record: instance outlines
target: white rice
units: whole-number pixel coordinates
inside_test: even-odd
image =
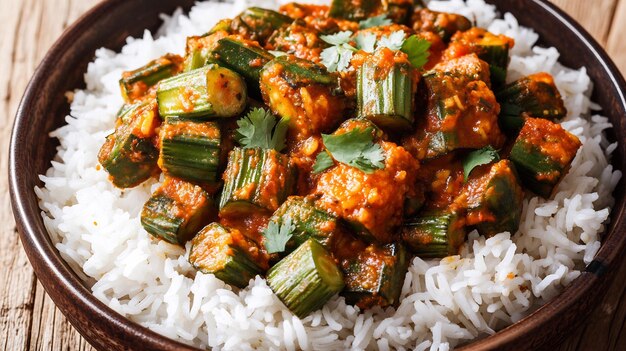
[[[237,0],[235,4],[206,2],[197,4],[186,17],[179,10],[171,16],[163,16],[164,25],[155,36],[146,30],[142,39],[129,38],[121,53],[101,48],[85,74],[87,89],[76,91],[66,125],[50,134],[61,142],[57,155],[46,175],[39,176],[46,187],[36,189],[45,224],[60,253],[92,289],[94,295],[117,312],[163,335],[190,344],[222,350],[269,349],[303,350],[381,349],[447,350],[474,338],[483,337],[517,321],[561,292],[593,258],[600,246],[600,236],[606,225],[613,199],[611,194],[622,174],[609,164],[610,154],[616,147],[606,141],[602,131],[611,127],[608,119],[590,112],[598,107],[589,100],[593,85],[584,68],[574,70],[558,64],[559,54],[556,49],[534,46],[538,36],[532,29],[521,27],[510,13],[497,20],[495,8],[479,0],[430,1],[432,9],[461,13],[492,32],[506,34],[516,40],[510,67],[509,80],[540,71],[546,71],[554,75],[569,112],[562,125],[581,139],[583,145],[553,200],[529,197],[524,201],[523,218],[518,234],[502,233],[487,239],[472,232],[460,256],[428,261],[415,257],[407,274],[399,307],[360,312],[339,297],[334,298],[322,309],[301,320],[291,314],[258,276],[245,290],[235,291],[214,276],[198,273],[188,264],[186,250],[152,239],[140,226],[139,211],[157,185],[154,181],[123,191],[112,187],[105,171],[96,169],[98,150],[113,127],[116,113],[122,103],[117,82],[122,71],[132,69],[168,52],[183,54],[186,36],[207,32],[218,19],[234,16],[251,3]],[[269,1],[260,5],[275,8],[276,3]]]

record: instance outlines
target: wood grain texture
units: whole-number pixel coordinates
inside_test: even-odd
[[[615,8],[618,1],[614,0],[550,0],[580,22],[593,36],[601,45],[605,46],[606,44]]]
[[[0,317],[0,347],[6,350],[17,349],[26,349],[29,344],[30,327],[32,322],[32,309],[36,282],[33,272],[21,247],[10,211],[9,197],[7,179],[3,176],[0,186],[1,199],[0,208],[0,228],[5,239],[0,248],[0,255],[4,269],[0,275],[0,289],[2,289],[0,299],[2,313]],[[6,79],[0,86],[0,95],[3,99],[0,103],[0,110],[5,121],[1,124],[0,131],[3,135],[0,139],[0,166],[5,174],[8,166],[7,151],[11,121],[17,105],[20,93],[24,89],[28,77],[32,72],[32,68],[36,63],[37,58],[33,57],[31,45],[27,50],[21,38],[28,37],[34,38],[37,31],[37,23],[25,20],[22,9],[18,14],[11,11],[3,11],[0,17],[1,25],[10,27],[0,31],[2,36],[0,40],[0,58],[6,63],[0,70],[0,75]],[[37,15],[37,5],[33,6],[33,14]],[[2,8],[14,8],[6,5]]]
[[[93,350],[93,348],[78,334],[60,311],[55,307],[53,302],[45,292],[41,284],[37,283],[35,299],[32,314],[33,323],[30,329],[30,349],[39,351],[52,350],[62,350],[66,349],[80,351]]]
[[[0,350],[93,350],[65,319],[46,295],[41,285],[37,284],[36,278],[19,241],[10,207],[7,177],[0,177],[0,229],[3,239],[0,244],[0,260],[3,268],[0,272]],[[97,2],[96,0],[24,0],[18,1],[0,0],[0,48],[0,59],[4,64],[0,66],[0,136],[0,168],[3,175],[7,175],[8,163],[8,148],[13,118],[23,92],[34,70],[49,48],[66,27]]]
[[[93,350],[59,312],[36,279],[24,253],[16,233],[9,202],[8,186],[6,177],[0,177],[0,229],[4,239],[0,241],[0,260],[3,268],[0,274],[0,350]],[[7,152],[13,117],[22,94],[35,68],[48,49],[65,28],[96,3],[96,0],[0,0],[0,54],[0,112],[0,171],[6,174],[8,165]],[[617,278],[611,287],[606,298],[592,314],[587,325],[573,331],[559,349],[563,351],[578,350],[626,350],[626,282],[626,260],[617,273]],[[580,21],[601,44],[605,46],[622,71],[626,73],[626,42],[623,37],[626,30],[626,0],[552,0],[558,5]]]
[[[626,0],[620,0],[617,5],[615,10],[615,14],[611,25],[611,29],[608,35],[607,44],[606,48],[609,54],[613,59],[619,68],[622,74],[626,75]]]
[[[583,26],[607,51],[623,74],[626,70],[626,0],[550,0],[580,22]]]

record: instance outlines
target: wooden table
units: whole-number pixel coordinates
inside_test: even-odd
[[[93,349],[74,329],[56,307],[37,280],[21,246],[11,211],[7,178],[3,176],[0,180],[0,229],[2,237],[0,241],[0,350],[89,350]],[[0,125],[0,174],[6,175],[8,164],[8,147],[13,117],[24,90],[34,70],[49,48],[64,29],[98,1],[92,0],[0,0],[0,107],[0,115],[3,121]],[[607,296],[592,314],[587,326],[574,330],[560,349],[565,350],[622,350],[626,348],[626,288],[626,262],[625,260]],[[604,46],[623,72],[626,73],[626,0],[552,0],[574,17]]]

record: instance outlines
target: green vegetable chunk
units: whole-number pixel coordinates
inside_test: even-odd
[[[538,73],[522,78],[508,85],[501,91],[496,96],[501,105],[500,122],[501,127],[510,134],[516,135],[524,124],[525,117],[544,118],[553,121],[565,117],[567,113],[563,100],[555,84],[552,76],[547,73]]]
[[[414,0],[414,6],[415,10],[420,10],[428,8],[426,4],[425,4],[423,0]]]
[[[408,270],[409,258],[403,245],[399,243],[394,243],[381,246],[372,244],[354,258],[343,260],[341,266],[345,279],[345,288],[341,293],[346,299],[347,303],[356,305],[362,308],[369,308],[375,306],[385,307],[390,306],[397,306],[407,270]]]
[[[231,27],[236,34],[239,34],[246,38],[246,39],[259,42],[261,45],[265,45],[267,39],[277,30],[292,23],[293,19],[276,11],[255,7],[250,7],[233,19]]]
[[[374,14],[381,8],[381,0],[364,0],[357,2],[346,0],[332,0],[329,11],[329,17],[341,18],[353,21],[360,21],[372,16]]]
[[[460,31],[466,31],[472,27],[472,22],[467,18],[461,15],[450,13],[430,11],[423,3],[415,5],[416,10],[413,14],[411,20],[411,27],[417,32],[425,32],[423,31],[433,32],[439,35],[444,42],[448,42],[454,34]]]
[[[147,232],[156,237],[167,241],[171,243],[183,245],[196,234],[198,230],[211,221],[215,215],[214,202],[203,189],[191,183],[172,177],[166,177],[162,185],[156,190],[145,204],[141,213],[141,224]]]
[[[98,155],[98,161],[109,174],[110,181],[119,188],[130,188],[140,184],[158,172],[157,160],[159,151],[155,146],[154,138],[156,134],[156,129],[160,122],[156,109],[156,104],[153,100],[135,104],[125,109],[117,121],[117,125],[114,132],[106,137],[106,141],[101,148]]]
[[[382,144],[381,140],[385,135],[367,119],[351,119],[344,122],[330,138],[323,134],[323,140],[327,150],[319,153],[312,170],[322,173],[317,179],[313,193],[316,206],[345,220],[356,236],[367,242],[377,241],[385,243],[391,242],[393,222],[400,224],[403,207],[404,195],[399,197],[392,195],[397,192],[406,193],[394,186],[397,182],[389,186],[382,186],[383,183],[394,178],[398,171],[384,169],[388,165],[392,165],[409,173],[413,167],[417,167],[415,160],[405,150],[390,142]],[[391,202],[371,202],[368,194],[396,199]],[[403,161],[388,163],[387,158],[403,157]],[[394,208],[398,211],[388,212],[382,208]],[[329,163],[323,160],[327,157],[331,158]]]
[[[240,41],[230,38],[224,38],[219,40],[213,50],[212,55],[221,66],[231,69],[242,76],[245,80],[250,93],[254,92],[255,96],[260,97],[260,90],[259,86],[260,72],[264,65],[275,57],[274,56],[253,42],[248,42]]]
[[[321,244],[311,238],[306,241],[290,254],[280,261],[267,272],[267,283],[278,297],[296,316],[303,318],[312,312],[319,309],[333,296],[341,291],[344,286],[343,276],[332,257]]]
[[[545,198],[550,198],[558,184],[568,171],[573,160],[582,143],[578,138],[565,130],[558,124],[542,118],[527,118],[511,150],[510,158],[517,168],[523,185],[537,194]]]
[[[289,161],[289,157],[272,149],[250,148],[242,148],[236,147],[230,153],[227,167],[223,176],[224,180],[224,186],[220,202],[220,217],[236,217],[260,210],[270,212],[274,212],[291,193],[295,179],[294,170]]]
[[[125,103],[121,106],[116,115],[116,121],[119,121],[122,117],[126,117],[126,119],[128,119],[126,115],[128,111],[141,105],[144,102],[138,102],[134,103]]]
[[[236,73],[226,68],[220,67],[214,64],[210,64],[204,67],[190,71],[162,81],[157,91],[157,99],[159,107],[159,114],[164,117],[169,116],[177,116],[182,118],[203,117],[233,117],[243,112],[246,106],[247,92],[244,80]]]
[[[289,55],[277,57],[265,65],[261,72],[260,85],[264,101],[271,111],[276,115],[289,120],[291,141],[295,143],[306,139],[321,132],[328,132],[338,125],[345,117],[345,113],[349,103],[338,84],[338,75],[330,73],[323,67],[312,62],[294,57]]]
[[[491,83],[494,90],[498,90],[505,84],[506,80],[507,69],[509,62],[509,52],[514,43],[512,39],[504,35],[496,35],[478,27],[474,27],[466,31],[456,33],[452,38],[447,54],[452,53],[453,57],[457,56],[453,52],[469,53],[473,52],[481,59],[489,64],[490,76]]]
[[[168,54],[155,60],[151,61],[147,64],[135,70],[123,72],[122,77],[119,82],[123,97],[126,102],[132,102],[144,96],[149,88],[153,86],[160,81],[175,75],[181,70],[181,65],[183,60],[180,56],[172,54]]]
[[[217,223],[211,223],[205,227],[193,238],[189,258],[189,262],[198,270],[206,274],[213,274],[222,281],[240,288],[245,288],[254,276],[263,274],[266,269],[267,264],[256,244],[245,236],[238,230],[224,227]]]
[[[491,41],[480,45],[482,48],[482,53],[478,56],[489,64],[491,84],[494,90],[499,90],[506,82],[507,70],[509,62],[509,43],[500,41],[496,42]]]
[[[411,14],[412,15],[414,11],[414,0],[386,0],[381,2],[383,6],[383,12],[388,14],[388,17],[393,20],[394,23],[410,25]]]
[[[465,240],[465,230],[463,217],[454,212],[449,212],[433,213],[421,215],[410,219],[405,222],[402,227],[401,234],[403,241],[415,255],[424,258],[439,258],[458,254],[458,250]]]
[[[411,65],[407,63],[394,63],[389,71],[381,70],[380,59],[375,53],[365,61],[358,71],[357,76],[357,110],[360,117],[369,119],[382,129],[399,132],[411,130],[413,122],[413,104],[415,87]]]
[[[219,125],[215,122],[199,120],[183,119],[176,117],[167,117],[160,130],[161,140],[161,148],[159,162],[162,170],[167,174],[192,181],[213,183],[218,181],[218,169],[220,161],[221,133]]]
[[[232,23],[233,19],[227,18],[219,21],[212,27],[206,35],[210,35],[219,32],[225,32],[230,33],[232,29]]]
[[[516,171],[511,161],[507,160],[502,160],[494,164],[482,166],[474,171],[455,202],[466,210],[466,225],[475,227],[479,233],[488,237],[506,231],[513,234],[517,231],[520,221],[524,193],[519,183]]]
[[[210,32],[201,36],[193,36],[187,37],[186,44],[186,50],[185,59],[183,65],[183,72],[187,72],[204,67],[208,64],[212,63],[211,50],[217,40],[226,35],[218,30],[212,33]],[[219,26],[221,22],[220,22],[215,26]],[[219,29],[224,29],[224,26]]]
[[[297,196],[292,196],[287,199],[274,213],[270,220],[269,225],[278,226],[276,225],[288,223],[292,225],[291,235],[287,240],[283,250],[287,253],[291,252],[310,238],[313,238],[328,250],[332,249],[333,239],[338,235],[342,234],[343,226],[337,218],[316,207],[313,200],[308,198]]]
[[[410,195],[408,193],[404,203],[403,214],[404,212],[404,218],[410,218],[416,215],[426,204],[425,189],[421,188],[417,188],[419,189],[415,189],[415,193]]]
[[[329,12],[329,17],[340,18],[346,19],[352,21],[360,21],[360,29],[364,29],[373,27],[386,25],[392,22],[400,24],[409,24],[410,18],[413,11],[413,0],[363,0],[359,1],[341,0],[333,0],[330,5]]]
[[[458,149],[478,149],[490,145],[500,149],[505,140],[498,126],[498,106],[495,96],[489,87],[489,66],[474,54],[471,54],[441,63],[434,69],[424,74],[423,78],[428,102],[425,131],[426,137],[429,141],[427,154],[427,158],[432,159]],[[417,133],[423,133],[419,128]]]
[[[294,55],[300,58],[313,61],[317,61],[322,50],[329,46],[323,39],[325,32],[307,24],[303,19],[297,19],[288,26],[283,27],[276,31],[272,35],[268,40],[266,47],[288,54]]]
[[[284,78],[292,84],[302,86],[310,84],[317,84],[334,86],[337,82],[337,76],[329,73],[321,66],[317,65],[312,62],[291,56],[279,56],[281,57],[276,57],[263,68],[264,71],[268,71],[274,68],[280,69]]]

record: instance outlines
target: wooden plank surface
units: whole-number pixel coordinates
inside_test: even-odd
[[[3,268],[0,273],[0,350],[93,350],[66,320],[58,310],[37,281],[19,241],[10,207],[7,177],[0,177],[0,228],[3,239],[0,243],[0,258]],[[97,0],[0,0],[0,62],[4,63],[0,68],[0,110],[2,121],[0,125],[0,168],[3,175],[7,175],[8,163],[8,148],[13,118],[22,94],[34,70],[49,48],[67,25],[74,21],[89,8],[96,4]]]
[[[607,36],[607,45],[606,47],[608,52],[622,72],[622,74],[626,76],[626,0],[619,0],[613,18],[610,31]]]
[[[587,31],[589,31],[593,36],[601,45],[605,46],[606,44],[614,13],[615,8],[618,2],[614,0],[550,0],[555,4],[565,10],[570,15],[579,21]]]
[[[19,241],[10,207],[7,178],[0,177],[0,230],[3,238],[0,242],[0,260],[3,269],[0,273],[0,350],[93,350],[59,312],[36,279]],[[6,175],[8,164],[8,145],[13,118],[22,93],[37,64],[65,27],[96,3],[98,0],[0,0],[0,63],[0,119],[0,173]],[[620,277],[626,276],[626,262],[625,260],[607,296],[593,313],[586,326],[573,331],[558,349],[563,351],[578,350],[626,350],[626,280]],[[626,0],[552,0],[581,22],[608,51],[622,71],[626,73]]]

